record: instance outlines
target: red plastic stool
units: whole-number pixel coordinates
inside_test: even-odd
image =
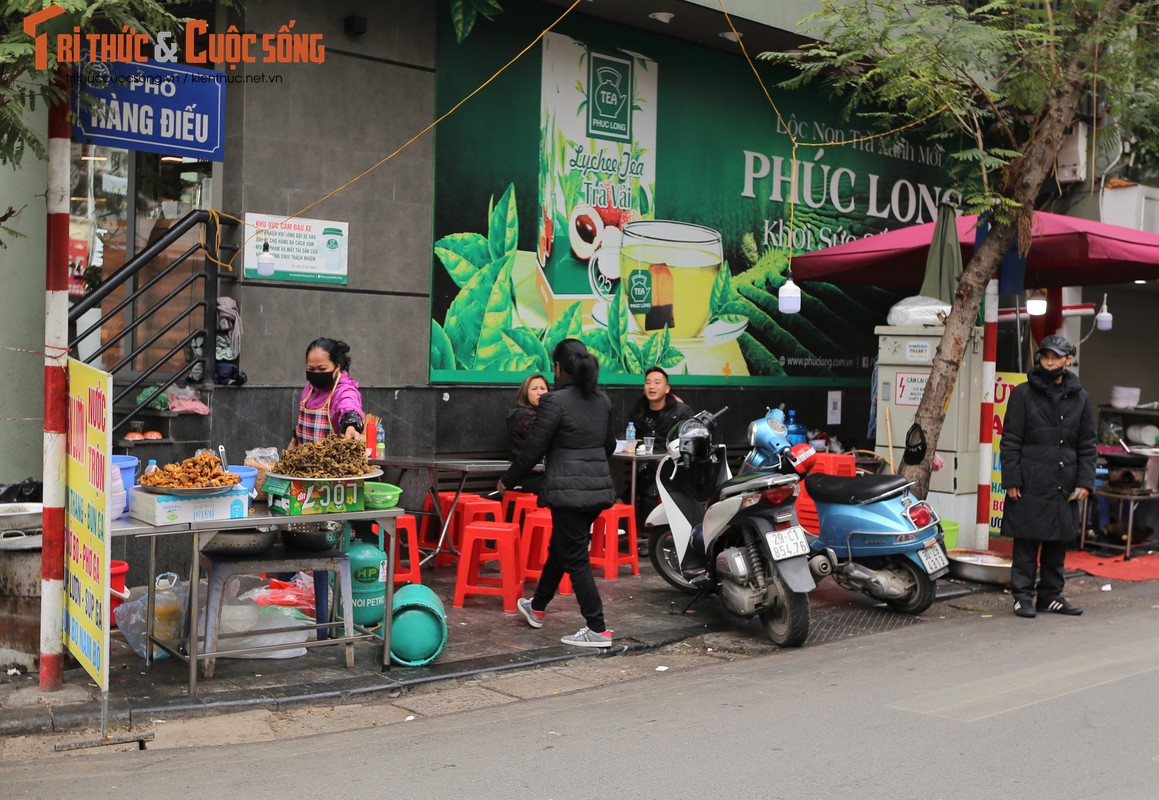
[[[419,529],[419,536],[420,546],[425,549],[434,550],[439,544],[439,537],[442,531],[441,527],[430,525],[434,515],[430,492],[424,498],[423,514]],[[452,519],[447,528],[447,538],[443,543],[441,548],[434,561],[434,566],[441,566],[452,563],[454,558],[452,548],[457,535],[455,520]],[[439,514],[439,519],[446,520],[456,493],[452,491],[438,492],[440,509]]]
[[[521,564],[525,579],[539,580],[548,554],[548,547],[552,530],[552,519],[550,509],[543,508],[528,512],[524,517],[520,547]],[[570,596],[573,592],[570,576],[565,572],[556,593]]]
[[[517,491],[509,491],[504,494],[502,502],[503,520],[518,524],[522,528],[524,516],[528,513],[536,510],[539,506],[537,494]]]
[[[394,580],[395,584],[404,583],[413,583],[418,584],[422,583],[420,568],[421,559],[420,544],[415,515],[404,514],[396,518],[395,555],[395,569]],[[408,563],[404,569],[401,555],[402,539],[406,536],[408,555]]]
[[[617,580],[620,567],[627,565],[631,567],[633,575],[640,575],[634,508],[630,505],[619,503],[601,512],[593,524],[590,557],[593,568],[603,567],[604,579]],[[627,533],[627,552],[619,552],[619,531],[622,527]]]
[[[504,611],[515,612],[517,601],[523,597],[523,578],[519,560],[519,528],[512,523],[493,521],[474,521],[464,526],[462,548],[459,560],[453,603],[453,608],[463,608],[465,599],[469,595],[497,596],[502,598]],[[490,575],[480,576],[480,564],[498,560],[500,573],[498,577]],[[493,551],[486,547],[487,540],[497,542]]]

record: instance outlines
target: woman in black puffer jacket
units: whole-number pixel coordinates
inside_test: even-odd
[[[591,527],[599,513],[614,502],[614,487],[607,460],[615,450],[611,400],[598,387],[599,364],[579,340],[565,339],[556,346],[552,355],[556,378],[554,390],[541,397],[535,422],[524,446],[497,485],[500,493],[519,483],[536,463],[546,455],[547,467],[540,495],[541,503],[551,508],[553,528],[546,562],[532,599],[521,599],[517,607],[533,628],[542,627],[547,604],[552,600],[565,573],[570,576],[586,627],[561,639],[566,644],[589,647],[609,647],[613,642],[604,620],[602,602],[591,568],[588,549]]]

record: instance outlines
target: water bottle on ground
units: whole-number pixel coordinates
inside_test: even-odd
[[[181,637],[181,602],[176,590],[181,580],[176,573],[168,572],[158,575],[155,581],[154,612],[154,635],[157,639],[173,642]],[[154,647],[154,659],[168,655],[158,647]]]

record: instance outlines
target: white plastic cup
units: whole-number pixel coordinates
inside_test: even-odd
[[[653,454],[653,450],[654,446],[655,438],[646,436],[647,437],[643,437],[644,450],[645,454],[649,455]]]

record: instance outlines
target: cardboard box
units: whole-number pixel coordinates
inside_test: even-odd
[[[291,516],[349,512],[364,510],[363,479],[335,480],[322,480],[275,478],[267,474],[263,489],[269,496],[269,509],[271,513]]]
[[[242,518],[248,516],[249,500],[248,491],[240,483],[228,493],[206,497],[182,497],[152,494],[136,489],[130,493],[130,516],[141,521],[154,525]]]

